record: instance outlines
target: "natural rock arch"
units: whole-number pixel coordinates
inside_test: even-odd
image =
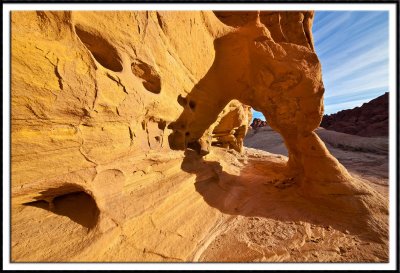
[[[308,161],[312,157],[330,158],[332,162],[327,165],[331,166],[335,161],[329,154],[319,139],[312,131],[317,128],[321,120],[323,112],[323,87],[320,63],[314,51],[309,47],[286,43],[275,43],[268,30],[257,17],[256,21],[251,21],[246,25],[235,30],[230,33],[215,40],[214,44],[216,53],[214,63],[208,72],[199,82],[185,100],[196,105],[195,109],[186,105],[183,112],[177,121],[170,126],[175,132],[170,138],[171,147],[178,148],[194,146],[197,141],[205,152],[209,149],[203,137],[211,124],[215,121],[222,110],[231,100],[236,99],[263,113],[269,121],[271,127],[282,135],[289,152],[289,164],[292,170],[299,172],[306,172],[309,176],[313,173],[307,173]]]
[[[298,178],[300,185],[300,194],[311,199],[322,200],[321,204],[349,213],[344,221],[352,221],[354,214],[365,216],[355,218],[369,226],[379,234],[382,227],[370,220],[372,206],[379,210],[384,202],[372,194],[371,190],[358,180],[353,179],[344,167],[330,153],[314,131],[319,126],[323,113],[323,96],[324,90],[321,72],[321,65],[311,43],[307,46],[295,44],[297,41],[276,43],[273,39],[270,32],[257,15],[255,19],[219,38],[214,41],[215,59],[207,74],[202,78],[185,99],[188,102],[193,102],[196,106],[194,110],[186,104],[181,116],[169,127],[175,131],[169,136],[170,148],[177,149],[193,148],[203,155],[207,154],[210,146],[209,128],[217,119],[220,112],[231,100],[235,99],[263,113],[272,128],[282,135],[289,154],[287,173]],[[311,33],[309,29],[300,29],[305,33]],[[302,27],[312,27],[308,24],[301,24]],[[294,33],[291,37],[298,37]]]

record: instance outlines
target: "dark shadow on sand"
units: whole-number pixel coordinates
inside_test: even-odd
[[[380,240],[370,235],[367,223],[359,222],[359,217],[353,213],[344,211],[334,207],[333,202],[320,196],[311,197],[303,195],[298,178],[285,175],[286,167],[284,163],[262,160],[250,160],[241,171],[239,176],[224,172],[219,162],[205,160],[193,150],[186,150],[184,160],[181,167],[183,171],[196,175],[195,187],[197,192],[201,194],[205,202],[225,214],[240,215],[247,217],[260,217],[289,222],[304,222],[328,228],[329,226],[344,233],[350,233],[371,241]]]

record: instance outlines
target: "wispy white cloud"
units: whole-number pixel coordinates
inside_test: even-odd
[[[325,98],[333,98],[345,96],[349,96],[353,94],[365,91],[365,90],[376,89],[380,88],[384,92],[388,91],[388,71],[379,71],[376,73],[370,72],[365,74],[364,76],[350,78],[341,82],[337,81],[332,83],[326,83],[325,88],[330,91],[325,93]]]
[[[379,63],[386,62],[388,61],[388,46],[386,42],[381,44],[373,47],[367,51],[358,53],[357,55],[350,56],[339,65],[332,69],[324,73],[325,78],[331,81],[338,81],[349,76],[350,75],[373,66]],[[380,72],[378,69],[376,72]],[[385,67],[385,65],[382,66]]]
[[[336,31],[351,18],[351,12],[347,12],[340,14],[340,16],[336,16],[328,15],[325,19],[323,18],[320,20],[315,20],[313,26],[314,24],[314,29],[316,29],[313,33],[314,38],[321,38],[321,39],[331,34],[335,31]]]
[[[316,51],[322,64],[323,76],[325,88],[325,112],[330,113],[347,108],[356,106],[388,91],[388,13],[383,11],[317,11],[315,18],[313,30]]]
[[[330,114],[345,109],[356,107],[388,91],[388,60],[389,56],[388,51],[388,12],[384,11],[316,11],[313,26],[313,34],[316,51],[322,65],[323,78],[325,87],[324,104],[325,102],[325,113]],[[252,114],[256,117],[262,116],[262,113],[256,113]]]
[[[325,110],[325,112],[333,113],[346,109],[350,109],[354,108],[358,106],[362,106],[362,104],[367,102],[375,98],[376,97],[371,97],[373,98],[368,98],[357,100],[350,101],[346,102],[333,104],[329,104],[324,106]]]

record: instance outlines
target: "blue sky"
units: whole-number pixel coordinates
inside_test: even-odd
[[[379,96],[388,91],[388,22],[388,11],[316,11],[313,26],[313,33],[315,48],[322,65],[323,78],[325,89],[324,101],[325,107],[325,114],[332,114],[344,109],[354,108]],[[253,117],[265,119],[261,113],[253,111]]]

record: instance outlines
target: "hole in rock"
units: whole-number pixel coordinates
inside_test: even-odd
[[[187,148],[188,148],[194,151],[198,154],[201,154],[202,150],[200,149],[202,148],[199,142],[197,141],[192,141],[194,142],[190,142],[187,144]]]
[[[185,107],[187,104],[187,99],[185,98],[181,95],[179,95],[177,99],[178,103],[182,106]]]
[[[158,122],[158,127],[160,130],[164,130],[166,126],[166,121],[162,120]]]
[[[159,75],[155,69],[150,65],[146,63],[139,60],[136,60],[136,61],[132,63],[131,68],[134,75],[142,79],[143,81],[143,86],[149,91],[153,93],[158,94],[161,92],[161,80]]]
[[[196,103],[194,101],[190,101],[189,103],[189,107],[193,110],[195,109]]]
[[[259,112],[252,108],[252,120],[250,126],[251,129],[248,131],[244,139],[244,146],[247,147],[266,151],[272,153],[276,154],[280,154],[286,156],[288,155],[288,151],[283,139],[281,135],[277,132],[271,128],[263,113]],[[268,139],[268,142],[263,140]]]
[[[41,196],[37,197],[37,201],[26,203],[23,205],[36,207],[50,211],[58,215],[66,216],[76,223],[89,229],[93,228],[97,223],[100,212],[95,201],[92,196],[87,193],[81,188],[79,186],[67,184],[64,187],[49,189],[45,191],[41,192]]]
[[[110,44],[110,43],[94,30],[89,30],[80,25],[76,25],[75,28],[76,34],[91,53],[98,63],[99,63],[104,67],[115,72],[120,72],[123,70],[122,63],[121,59],[115,47]]]

